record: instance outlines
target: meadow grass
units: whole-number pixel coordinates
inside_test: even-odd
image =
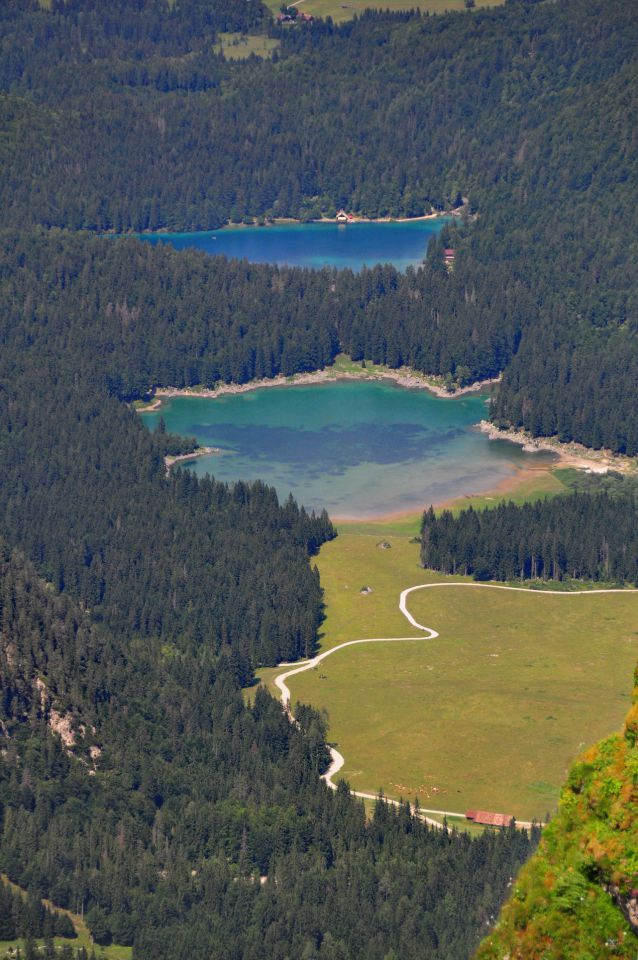
[[[330,739],[347,758],[343,773],[353,789],[375,793],[381,788],[389,798],[418,799],[422,807],[463,812],[470,806],[513,813],[520,820],[542,819],[554,810],[568,767],[580,750],[621,725],[629,701],[632,669],[638,656],[638,595],[629,593],[571,598],[466,588],[422,591],[410,595],[409,608],[418,621],[440,632],[433,642],[418,637],[397,607],[403,589],[423,583],[469,582],[469,578],[444,576],[420,567],[418,535],[422,516],[420,512],[399,517],[359,522],[337,522],[338,537],[321,548],[318,563],[325,599],[325,618],[320,639],[322,652],[349,640],[376,637],[415,637],[398,643],[363,645],[340,651],[314,669],[288,680],[293,700],[307,702],[328,712]],[[568,492],[574,470],[544,468],[531,472],[513,489],[455,500],[449,509],[490,508],[507,499],[519,503]],[[260,679],[278,697],[273,681],[282,669],[260,670]]]
[[[131,960],[132,954],[132,947],[113,945],[105,947],[90,944],[90,938],[85,942],[84,940],[55,937],[53,940],[55,947],[59,949],[65,945],[69,945],[75,950],[85,947],[89,953],[94,952],[97,960]],[[23,938],[10,941],[0,941],[0,960],[14,960],[18,949],[24,958],[26,943]],[[43,948],[45,944],[44,939],[34,939],[33,943],[36,948]]]
[[[456,514],[471,506],[475,510],[492,508],[503,502],[525,503],[546,497],[568,492],[570,478],[578,471],[567,468],[557,469],[542,467],[536,470],[525,469],[523,479],[515,478],[513,487],[486,494],[474,494],[461,497],[450,502],[445,508]],[[381,538],[388,536],[403,537],[418,537],[420,532],[423,510],[385,518],[356,521],[335,521],[338,533],[350,536],[377,536]],[[444,507],[438,507],[437,513],[441,512]]]
[[[465,0],[416,0],[412,2],[408,0],[380,0],[376,3],[371,0],[304,0],[296,5],[299,10],[317,17],[325,18],[329,16],[336,22],[342,22],[352,18],[356,14],[360,14],[366,9],[372,8],[395,11],[407,10],[417,8],[424,12],[440,14],[448,12],[465,10]],[[498,5],[503,0],[476,0],[476,8]],[[275,16],[280,12],[281,3],[276,0],[268,0],[267,5]]]
[[[418,544],[413,541],[419,536],[423,513],[419,511],[392,519],[336,523],[338,538],[322,546],[318,564],[326,605],[326,617],[320,636],[321,651],[348,640],[372,636],[408,635],[405,620],[398,610],[398,596],[403,589],[421,583],[454,579],[423,570],[420,565]],[[576,470],[563,469],[551,471],[539,471],[537,476],[526,480],[513,491],[461,498],[450,505],[452,511],[457,512],[471,504],[476,509],[492,507],[505,500],[521,503],[541,497],[563,493],[567,490],[565,483]],[[279,695],[273,679],[283,671],[278,667],[259,669],[258,678],[275,696]],[[252,702],[257,685],[244,690],[245,701]],[[359,591],[368,586],[372,587],[372,593],[364,595]],[[390,544],[390,550],[384,550],[379,546],[383,541]],[[348,358],[343,358],[341,369],[346,369]]]
[[[347,759],[342,773],[354,789],[373,792],[382,788],[388,797],[418,798],[422,806],[462,812],[472,806],[512,813],[520,819],[541,819],[554,809],[569,764],[581,749],[620,726],[629,701],[632,669],[638,656],[638,594],[620,594],[567,598],[486,590],[448,589],[412,593],[408,606],[418,621],[439,631],[440,638],[349,648],[289,681],[292,697],[328,711],[330,737]],[[429,582],[463,582],[464,578],[445,577],[419,567],[419,545],[410,539],[417,527],[399,530],[391,525],[343,524],[337,539],[323,546],[318,561],[327,606],[320,647],[325,650],[347,640],[369,637],[418,636],[398,610],[399,593],[406,587]],[[261,680],[271,688],[279,668],[260,671]]]
[[[354,789],[374,792],[380,788],[390,797],[418,798],[422,806],[462,812],[472,806],[509,812],[524,820],[543,817],[555,808],[561,783],[574,756],[584,747],[619,727],[629,703],[632,669],[638,656],[638,596],[634,594],[566,597],[449,588],[413,593],[408,606],[418,621],[439,631],[440,638],[349,648],[289,681],[293,697],[328,711],[331,738],[347,759],[343,774]],[[328,602],[323,649],[356,637],[416,636],[397,609],[399,590],[415,583],[444,580],[417,568],[418,545],[390,539],[391,549],[382,551],[365,538],[345,536],[329,545],[319,564]],[[364,596],[358,592],[363,576],[374,592]]]
[[[246,59],[253,54],[262,58],[271,58],[273,51],[279,46],[279,41],[262,35],[253,35],[237,33],[218,33],[217,38],[219,51],[223,52],[226,59],[241,60]]]

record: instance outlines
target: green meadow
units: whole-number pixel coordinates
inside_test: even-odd
[[[132,954],[132,947],[126,946],[111,945],[106,947],[91,944],[90,938],[87,933],[87,938],[70,939],[57,937],[53,938],[54,945],[58,949],[66,945],[71,947],[75,951],[85,948],[90,954],[92,950],[97,960],[131,960]],[[0,941],[0,960],[15,960],[18,949],[22,957],[26,957],[26,941],[22,939],[8,941]],[[32,940],[33,945],[38,951],[45,946],[45,941],[41,939]]]
[[[553,811],[570,762],[582,749],[620,726],[629,702],[632,670],[638,656],[638,594],[552,596],[463,587],[417,591],[409,597],[409,609],[418,621],[440,632],[433,641],[420,638],[397,609],[401,590],[422,583],[463,582],[464,578],[443,577],[419,567],[418,531],[419,515],[389,523],[340,525],[338,539],[323,546],[318,561],[327,604],[321,643],[322,651],[349,640],[370,637],[415,637],[406,641],[349,647],[288,682],[294,699],[328,711],[330,739],[347,759],[342,773],[353,789],[374,792],[381,789],[390,797],[418,798],[423,807],[462,812],[470,806],[512,813],[522,820],[541,819]],[[545,475],[546,494],[561,491],[565,471]],[[262,670],[260,680],[270,686],[281,669]],[[518,494],[523,498],[539,492],[538,487]]]
[[[379,3],[372,0],[328,0],[300,0],[295,6],[304,12],[317,17],[325,18],[329,16],[336,22],[342,22],[362,13],[365,9],[374,8],[395,11],[414,9],[419,8],[422,12],[435,13],[444,13],[454,11],[461,11],[466,9],[465,0],[416,0],[412,3],[407,0],[383,0]],[[499,0],[476,0],[475,7],[479,8],[498,5]],[[279,12],[282,5],[274,0],[268,0],[267,5],[276,16]]]
[[[240,60],[246,59],[253,54],[261,58],[269,58],[280,43],[276,40],[262,35],[234,33],[219,33],[217,37],[218,43],[218,52],[222,52],[227,59]]]

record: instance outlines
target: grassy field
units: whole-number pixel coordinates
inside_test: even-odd
[[[347,760],[343,773],[355,789],[375,792],[381,787],[389,797],[418,797],[423,807],[464,811],[470,805],[514,813],[520,819],[542,818],[554,808],[568,765],[579,750],[620,726],[627,708],[632,669],[638,655],[638,594],[566,598],[475,589],[448,589],[413,593],[409,606],[416,619],[440,632],[439,639],[355,647],[339,652],[315,669],[290,680],[293,697],[328,710],[331,737]],[[397,609],[400,590],[420,583],[450,581],[418,567],[418,544],[409,541],[416,526],[406,530],[355,524],[341,527],[339,538],[323,547],[318,562],[327,601],[322,650],[347,640],[368,637],[417,636]],[[263,682],[270,684],[278,669],[263,671]],[[377,546],[382,538],[390,544],[390,550]]]
[[[249,35],[238,33],[220,33],[217,37],[219,42],[218,51],[223,53],[227,59],[242,60],[247,58],[252,54],[262,58],[270,57],[279,44],[277,40],[260,35]]]
[[[321,636],[321,650],[327,649],[345,641],[359,637],[403,635],[407,623],[398,610],[398,596],[404,588],[438,578],[436,574],[424,572],[419,563],[419,545],[412,541],[419,536],[422,515],[421,511],[390,520],[366,521],[338,524],[338,538],[322,548],[318,564],[326,601],[326,617]],[[476,509],[494,505],[503,500],[512,500],[518,503],[565,492],[568,479],[575,471],[567,468],[551,471],[539,471],[537,476],[525,481],[512,492],[461,498],[449,506],[455,513],[471,504]],[[259,680],[278,696],[273,680],[282,670],[276,667],[259,670]],[[252,702],[256,687],[244,690],[246,701]],[[364,596],[360,592],[363,587],[372,586],[370,579],[374,579],[373,592]],[[391,543],[391,550],[383,550],[376,545],[383,541]],[[449,578],[439,577],[441,582]]]
[[[417,8],[424,12],[435,13],[441,13],[465,10],[465,0],[416,0],[412,2],[408,0],[380,0],[376,2],[372,0],[300,0],[296,5],[300,10],[318,17],[325,18],[329,16],[336,22],[343,22],[369,8],[386,9],[397,11]],[[476,0],[476,8],[498,5],[499,0]],[[275,15],[280,12],[281,3],[274,0],[267,0],[267,5]]]

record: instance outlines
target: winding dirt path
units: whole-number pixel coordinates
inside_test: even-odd
[[[391,643],[421,639],[434,640],[440,635],[437,631],[418,622],[408,610],[407,599],[412,592],[428,589],[454,588],[487,589],[525,593],[529,595],[541,594],[556,597],[589,597],[601,594],[630,593],[638,593],[638,589],[611,588],[566,592],[544,589],[534,589],[493,584],[448,582],[422,584],[407,588],[401,592],[399,600],[399,610],[413,627],[421,632],[420,636],[381,638],[367,638],[348,641],[340,644],[296,665],[283,663],[279,665],[293,667],[274,678],[274,683],[279,690],[281,702],[289,718],[294,721],[290,704],[291,700],[291,693],[286,681],[291,677],[314,668],[331,655],[350,646],[373,643]],[[345,759],[339,751],[330,747],[331,763],[326,773],[321,777],[331,789],[336,790],[335,776],[345,764]],[[427,813],[443,817],[464,817],[464,813],[430,809],[419,807],[418,811],[411,805],[412,812],[417,812],[429,824],[436,827],[443,827],[438,821],[428,818]],[[352,790],[352,795],[364,799],[376,800],[378,795]],[[531,822],[517,821],[517,825],[523,828],[531,828]],[[388,803],[399,807],[399,801],[385,798]]]

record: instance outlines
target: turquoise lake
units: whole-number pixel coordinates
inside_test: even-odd
[[[219,447],[224,452],[186,462],[199,475],[209,473],[221,480],[260,479],[276,487],[281,499],[291,493],[309,509],[327,508],[332,517],[364,518],[418,509],[456,497],[492,490],[500,483],[514,477],[522,468],[552,462],[553,454],[528,454],[508,442],[492,441],[473,427],[487,415],[486,397],[472,394],[454,400],[437,398],[423,390],[409,390],[388,382],[339,381],[317,385],[267,388],[213,399],[178,397],[165,402],[157,413],[143,414],[144,421],[152,430],[162,415],[170,432],[197,437],[202,445]]]
[[[377,263],[390,263],[403,272],[408,266],[416,266],[424,260],[428,243],[443,227],[448,217],[429,220],[415,220],[406,222],[362,223],[339,225],[331,223],[281,224],[265,227],[228,227],[210,232],[180,234],[170,233],[140,235],[142,239],[153,244],[170,242],[176,249],[195,248],[213,255],[220,254],[253,262],[316,268],[327,266],[358,271],[365,265],[372,266]]]

